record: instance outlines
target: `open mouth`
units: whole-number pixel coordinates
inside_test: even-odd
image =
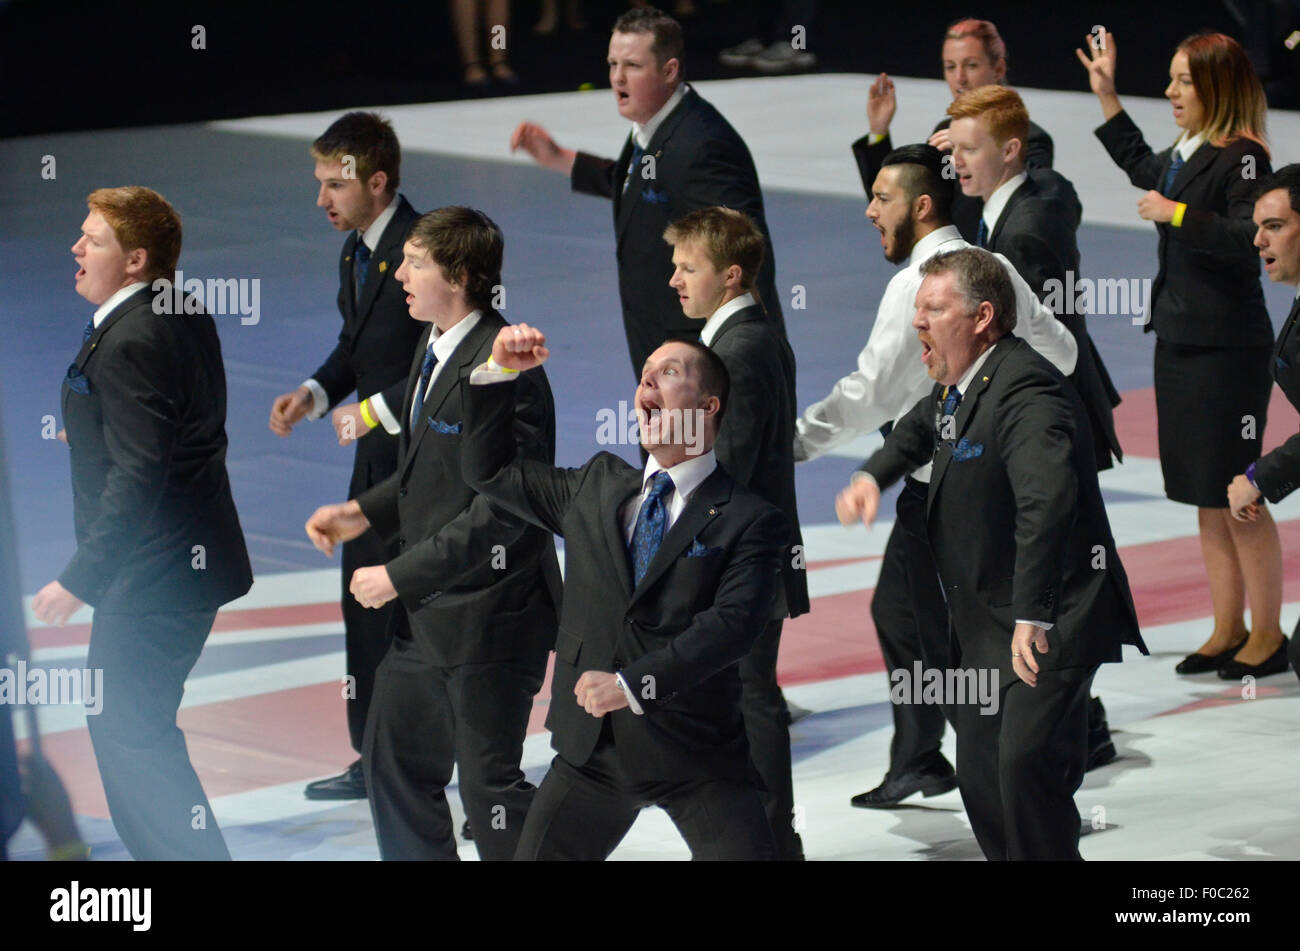
[[[1261,259],[1265,268],[1269,268],[1277,261],[1276,257],[1268,255],[1261,255]]]
[[[74,279],[79,280],[85,277],[87,273],[85,266],[80,266],[78,270],[75,275]]]
[[[929,343],[922,339],[921,341],[922,347],[922,356],[921,358],[923,363],[928,363],[930,357],[933,352],[933,348]]]

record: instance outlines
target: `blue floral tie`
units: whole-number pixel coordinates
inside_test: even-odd
[[[667,511],[663,499],[675,487],[667,471],[659,470],[651,479],[651,489],[638,515],[630,546],[630,552],[633,563],[633,577],[634,587],[639,586],[661,544],[666,523]]]
[[[1184,166],[1185,162],[1180,152],[1175,151],[1173,157],[1170,167],[1167,171],[1161,192],[1165,197],[1169,197],[1173,187],[1174,181],[1178,174]]]
[[[950,417],[954,415],[961,401],[962,395],[958,387],[955,384],[948,387],[945,391],[942,406],[944,415]]]
[[[83,331],[83,345],[89,341],[95,329],[93,317],[92,319],[91,317]]]
[[[634,139],[634,147],[623,187],[625,193],[639,169],[641,161],[645,154],[644,150]]]
[[[981,216],[977,237],[977,245],[981,248],[986,248],[989,234],[987,222]]]
[[[354,266],[353,270],[354,280],[354,300],[359,302],[362,292],[371,255],[371,251],[364,241],[359,238],[354,251]]]
[[[432,342],[427,347],[421,367],[420,380],[416,392],[413,396],[412,412],[410,422],[410,429],[413,436],[419,418],[426,395],[426,391],[433,371],[438,362],[437,357],[434,352]]]

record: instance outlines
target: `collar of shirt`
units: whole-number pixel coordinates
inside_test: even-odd
[[[1027,172],[1022,171],[1011,179],[999,186],[984,204],[982,212],[982,217],[989,235],[992,234],[1009,199],[1028,179]]]
[[[673,492],[669,495],[664,529],[666,533],[681,514],[694,491],[710,476],[716,467],[716,457],[713,449],[687,460],[667,470],[674,486]],[[651,477],[663,468],[650,455],[643,473],[643,486],[640,494],[631,499],[624,510],[623,524],[625,541],[630,543],[640,510],[649,492]]]
[[[953,225],[948,225],[931,232],[915,243],[908,257],[905,269],[913,269],[918,272],[920,265],[931,257],[945,250],[952,250],[942,247],[948,242],[958,242],[962,247],[966,246],[957,227]],[[908,306],[914,307],[914,301],[908,301]]]
[[[721,305],[706,322],[701,332],[702,342],[707,346],[712,346],[713,341],[729,317],[738,312],[757,303],[751,292],[747,292]]]
[[[438,361],[439,368],[449,358],[460,343],[476,325],[481,317],[481,311],[474,310],[447,331],[442,333],[435,324],[429,342]]]
[[[120,304],[142,287],[148,286],[146,282],[136,281],[122,288],[115,293],[95,311],[93,318],[95,328],[99,327],[109,314]]]
[[[632,127],[632,133],[635,141],[644,151],[648,149],[655,133],[664,120],[681,101],[685,94],[688,85],[683,82],[676,89],[666,102],[647,123],[643,125],[633,122]]]
[[[397,195],[394,195],[388,206],[380,213],[366,230],[362,233],[360,237],[372,252],[376,250],[380,240],[388,224],[392,219],[397,208],[399,199]]]
[[[995,342],[983,351],[976,359],[960,379],[957,384],[958,389],[964,400],[973,379],[987,360],[997,342]]]
[[[1185,131],[1174,147],[1185,163],[1196,152],[1205,141],[1204,135],[1201,132],[1189,137]]]

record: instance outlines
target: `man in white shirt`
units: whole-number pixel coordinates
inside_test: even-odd
[[[886,260],[905,265],[886,288],[867,344],[858,357],[858,369],[840,380],[829,395],[806,409],[796,424],[795,459],[814,459],[837,446],[892,423],[929,391],[932,383],[921,360],[921,347],[912,328],[923,263],[934,255],[968,247],[949,218],[953,186],[943,175],[943,155],[931,145],[908,145],[888,154],[877,177],[867,215],[879,232]],[[914,678],[918,664],[928,669],[947,667],[947,615],[926,533],[925,502],[930,468],[927,464],[907,477],[897,504],[897,518],[885,551],[872,604],[872,614],[891,680],[899,673]],[[893,708],[895,730],[889,770],[880,786],[852,798],[854,806],[886,809],[919,791],[932,797],[957,786],[952,767],[940,750],[946,712],[931,705],[896,703]],[[998,256],[1012,280],[1020,320],[1015,330],[1064,373],[1072,372],[1078,350],[1070,334],[1038,300],[1005,259]]]

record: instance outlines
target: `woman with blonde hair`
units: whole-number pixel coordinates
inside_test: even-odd
[[[1264,138],[1266,103],[1262,86],[1239,43],[1220,33],[1201,33],[1187,38],[1175,48],[1166,93],[1181,133],[1171,146],[1156,154],[1121,105],[1115,87],[1116,40],[1104,30],[1088,39],[1089,54],[1076,50],[1107,119],[1095,134],[1136,187],[1147,190],[1137,203],[1139,217],[1157,224],[1159,271],[1153,284],[1147,329],[1156,333],[1154,368],[1159,452],[1167,497],[1197,506],[1200,541],[1213,604],[1214,628],[1206,642],[1176,666],[1180,674],[1216,671],[1223,680],[1279,672],[1286,668],[1286,641],[1280,626],[1282,567],[1277,525],[1262,507],[1254,522],[1231,519],[1226,490],[1233,477],[1259,457],[1271,387],[1272,326],[1265,308],[1251,217],[1255,182],[1272,171]],[[1245,602],[1250,601],[1252,629],[1245,628]]]

